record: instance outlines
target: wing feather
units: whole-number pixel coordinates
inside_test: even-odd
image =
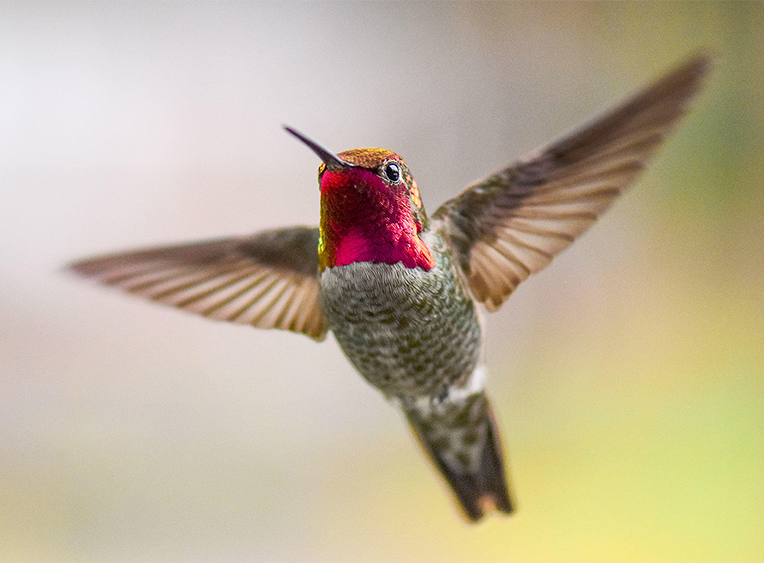
[[[458,263],[477,299],[492,311],[498,309],[519,283],[543,268],[592,224],[635,179],[685,112],[711,66],[710,56],[699,54],[609,113],[514,165],[504,169],[473,185],[439,208],[433,216],[433,226],[447,239],[458,258]]]
[[[69,269],[108,285],[114,286],[144,298],[179,308],[214,319],[252,325],[261,328],[275,328],[302,333],[320,341],[325,337],[328,327],[318,296],[318,230],[314,228],[297,227],[260,232],[251,236],[225,239],[127,252],[80,261],[71,265]]]

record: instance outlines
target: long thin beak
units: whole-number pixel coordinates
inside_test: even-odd
[[[284,129],[289,133],[296,137],[314,151],[325,164],[327,170],[337,170],[349,168],[355,166],[352,164],[342,160],[338,156],[296,130],[288,126],[284,126]]]

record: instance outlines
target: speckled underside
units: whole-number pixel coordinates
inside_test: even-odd
[[[408,268],[400,263],[391,265],[364,262],[326,269],[320,278],[321,303],[331,329],[348,358],[364,377],[387,396],[401,399],[405,402],[424,396],[444,396],[449,385],[464,385],[479,363],[481,351],[481,329],[475,306],[459,285],[446,255],[436,252],[436,266],[428,271],[417,268]]]

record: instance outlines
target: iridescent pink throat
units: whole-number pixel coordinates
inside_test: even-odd
[[[356,262],[368,262],[392,264],[400,262],[408,268],[419,267],[427,271],[435,265],[431,252],[419,237],[422,227],[421,223],[415,220],[410,207],[406,185],[388,186],[375,173],[360,167],[337,171],[328,170],[322,175],[321,188],[321,212],[319,258],[321,270],[330,267],[347,265]]]

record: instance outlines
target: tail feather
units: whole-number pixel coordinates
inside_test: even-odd
[[[494,510],[511,514],[513,507],[507,485],[498,433],[491,408],[485,393],[479,392],[457,401],[421,408],[412,407],[405,411],[410,425],[423,448],[449,484],[466,516],[472,521],[477,521],[486,513]]]

